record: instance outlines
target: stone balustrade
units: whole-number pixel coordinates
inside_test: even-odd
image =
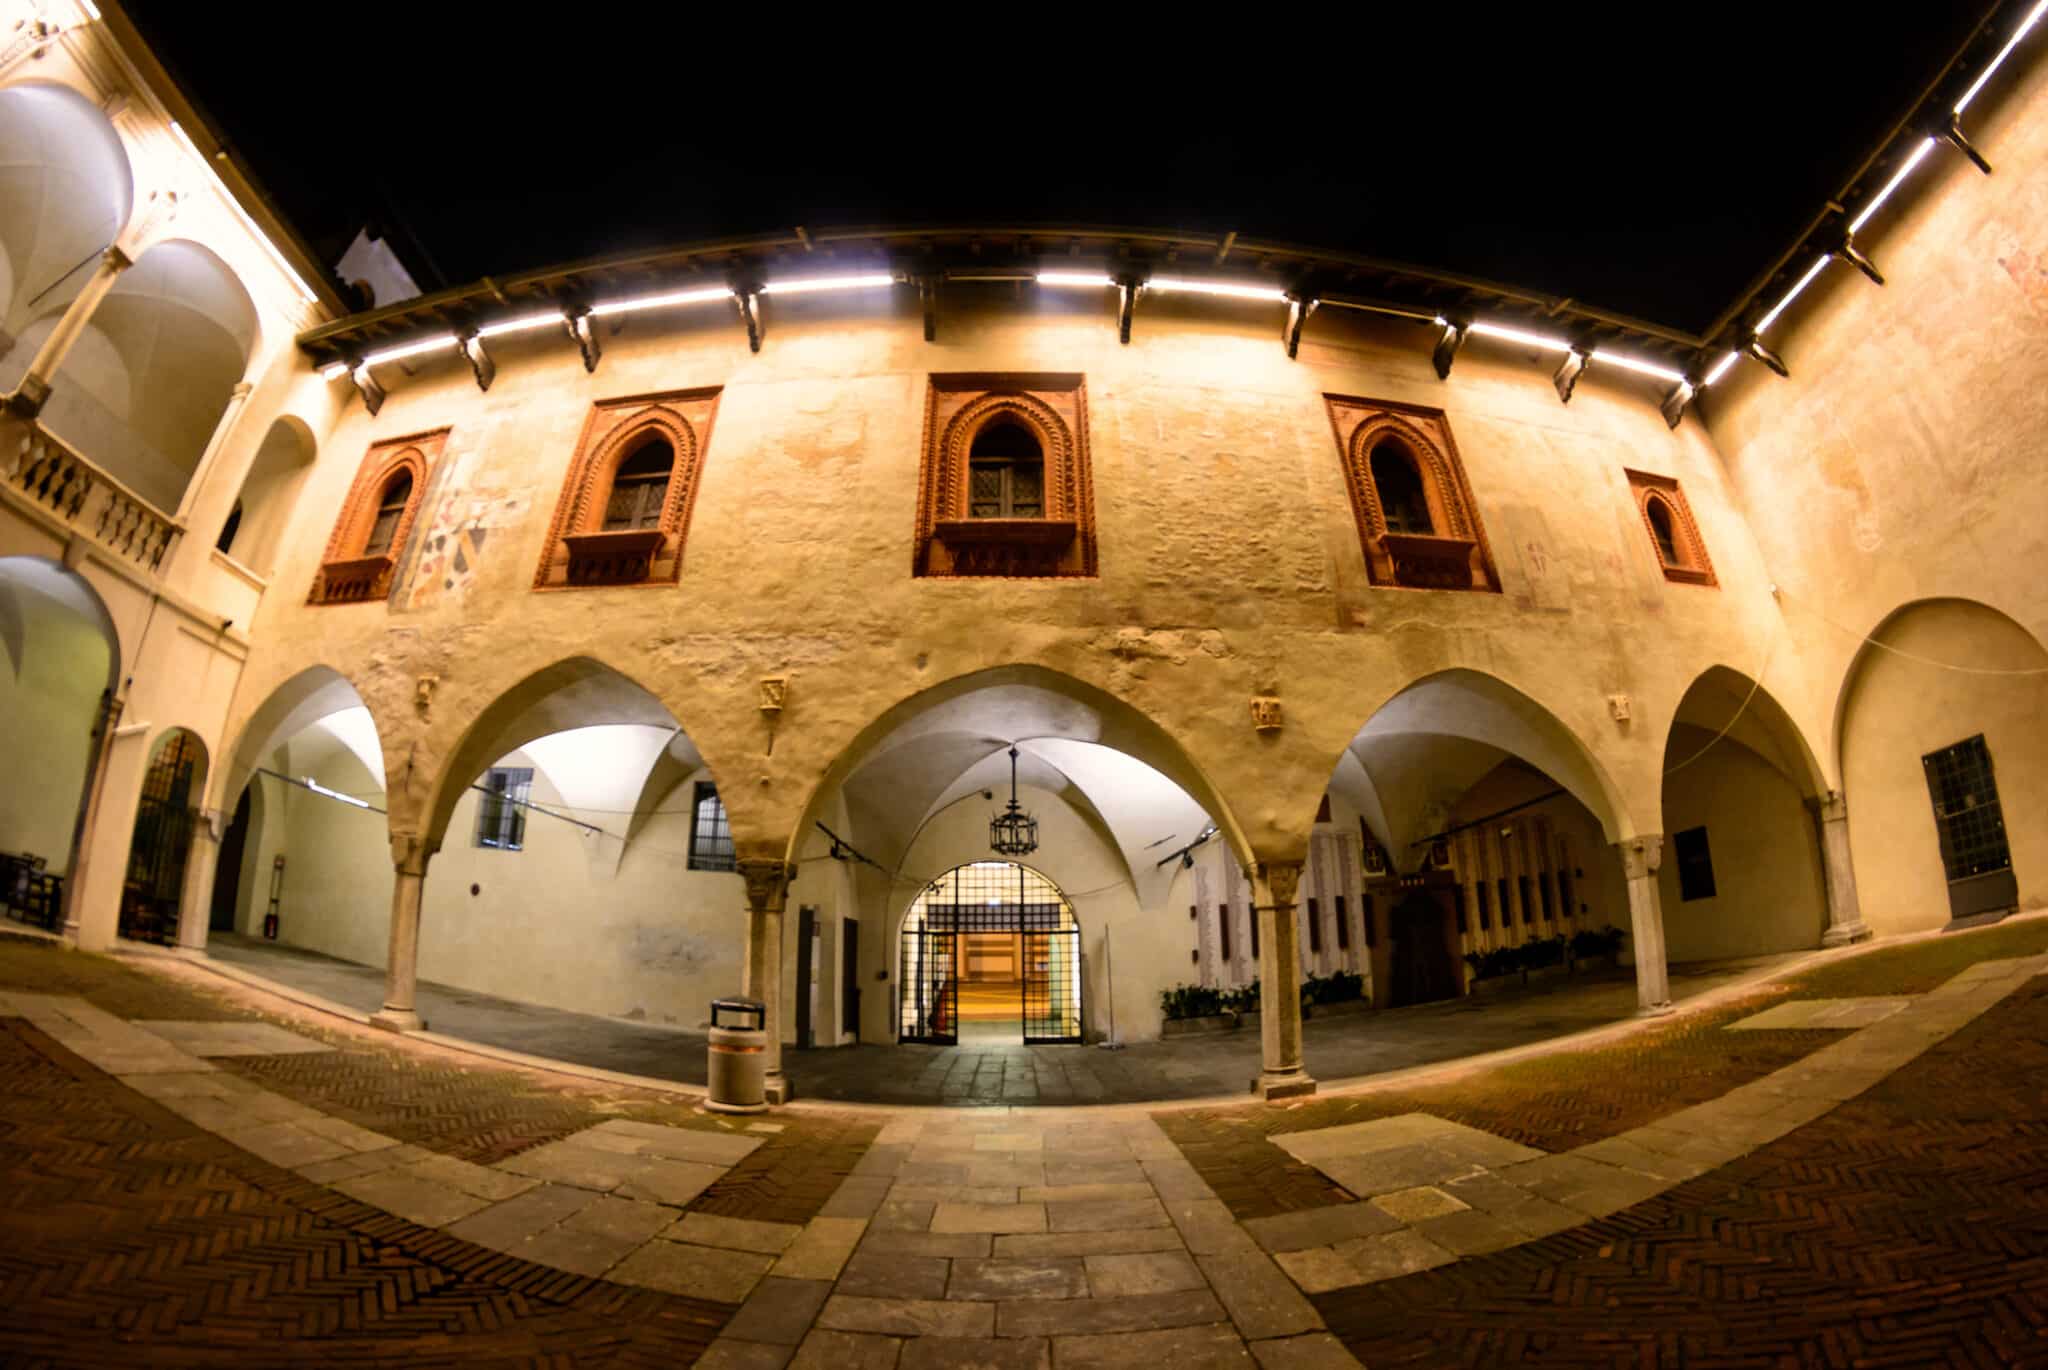
[[[25,498],[66,525],[150,574],[159,574],[172,548],[185,531],[182,525],[55,437],[32,423],[13,424],[0,451],[5,453],[4,486],[10,491]]]

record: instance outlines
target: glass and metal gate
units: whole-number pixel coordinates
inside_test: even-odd
[[[119,916],[119,935],[125,938],[171,944],[176,942],[183,881],[193,835],[197,783],[202,755],[196,736],[179,729],[160,743],[145,776],[135,822]]]
[[[1072,909],[1057,887],[1037,872],[1012,862],[977,862],[951,871],[925,889],[907,915],[902,933],[903,993],[899,1040],[947,1046],[959,1043],[963,980],[973,985],[972,939],[1009,938],[1015,946],[1015,1013],[1025,1045],[1081,1042],[1081,941]],[[971,1011],[1011,1016],[1000,997],[1011,992],[1006,981],[980,986],[991,992],[970,994]]]

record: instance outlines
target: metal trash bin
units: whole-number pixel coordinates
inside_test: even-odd
[[[722,998],[713,1001],[709,1036],[707,1109],[724,1113],[746,1114],[766,1112],[765,1075],[767,1060],[764,1003],[746,998]]]

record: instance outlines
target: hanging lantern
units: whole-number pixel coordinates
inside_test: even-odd
[[[990,846],[993,851],[1004,856],[1017,857],[1031,854],[1038,848],[1038,824],[1036,818],[1021,811],[1017,797],[1016,765],[1019,754],[1014,745],[1009,751],[1012,773],[1011,794],[1005,812],[990,820]]]

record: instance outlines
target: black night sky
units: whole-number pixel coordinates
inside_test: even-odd
[[[331,260],[365,220],[391,224],[424,288],[629,249],[808,225],[1084,223],[1221,232],[1341,249],[1524,285],[1683,328],[1702,328],[1787,244],[1982,17],[1989,0],[1898,7],[1746,3],[1405,6],[1398,21],[1370,6],[1269,10],[972,8],[811,12],[767,8],[410,6],[316,10],[131,0],[130,12],[165,65],[302,234]]]

